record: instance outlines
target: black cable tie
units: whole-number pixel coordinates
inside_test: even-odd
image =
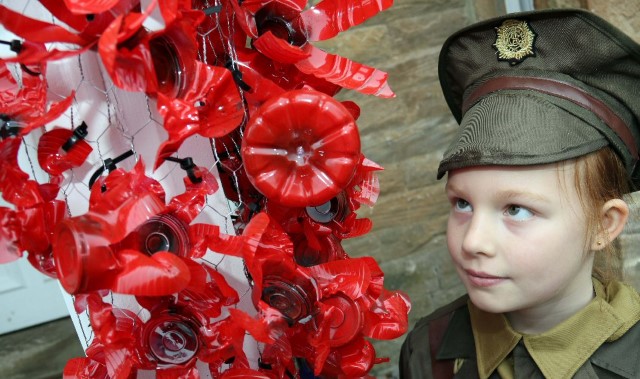
[[[198,167],[194,163],[192,157],[187,157],[182,159],[173,157],[168,157],[164,159],[166,160],[180,164],[180,168],[186,171],[188,177],[192,183],[196,184],[202,182],[202,177],[196,174],[195,168]]]
[[[239,87],[245,91],[250,91],[251,87],[243,81],[242,77],[242,73],[239,69],[237,65],[233,60],[228,60],[225,65],[225,69],[226,68],[231,71],[234,81]]]
[[[23,46],[21,41],[15,39],[10,41],[0,40],[0,44],[8,45],[9,46],[11,51],[15,52],[16,54],[20,54],[21,51]],[[29,74],[33,76],[37,76],[41,75],[41,73],[33,71],[27,67],[24,63],[20,63],[20,68],[21,66],[22,70]]]
[[[0,121],[2,122],[0,128],[0,138],[5,139],[11,137],[15,137],[19,135],[22,128],[20,123],[11,119],[8,115],[4,114],[0,114]]]
[[[114,165],[119,163],[133,155],[135,155],[134,154],[133,150],[129,150],[124,153],[120,155],[113,159],[113,161],[112,161]],[[115,166],[111,167],[107,167],[111,173],[115,168]]]
[[[95,182],[98,178],[98,177],[102,175],[105,169],[110,173],[110,172],[114,171],[117,167],[116,165],[134,154],[133,150],[129,150],[113,159],[109,158],[105,159],[102,166],[97,169],[92,175],[89,181],[89,188],[91,188]],[[102,192],[106,192],[106,187],[103,185]]]
[[[263,361],[261,358],[258,358],[258,367],[264,369],[270,370],[272,369],[272,365]]]
[[[9,46],[11,51],[16,52],[14,53],[19,54],[22,49],[22,42],[19,40],[15,40],[15,39],[10,41],[0,40],[0,44],[4,44]]]
[[[72,136],[62,145],[62,149],[67,152],[79,141],[85,139],[88,134],[88,127],[84,121],[83,121],[79,127],[74,130]]]
[[[25,64],[21,63],[20,66],[22,69],[24,71],[32,76],[38,76],[42,74],[39,72],[33,71],[26,66]]]
[[[107,158],[104,162],[104,166],[107,170],[110,173],[116,169],[117,167],[115,162],[111,158]]]
[[[222,5],[220,4],[218,5],[213,6],[203,9],[203,11],[205,14],[205,15],[209,16],[213,14],[221,12],[222,8]]]

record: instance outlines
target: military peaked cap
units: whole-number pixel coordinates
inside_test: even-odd
[[[586,10],[558,9],[510,14],[466,27],[448,38],[444,44],[439,57],[439,77],[444,96],[460,128],[454,141],[445,153],[438,170],[439,179],[449,170],[478,165],[530,165],[550,163],[580,157],[610,144],[622,159],[636,187],[640,184],[639,150],[640,142],[640,45],[606,21]]]

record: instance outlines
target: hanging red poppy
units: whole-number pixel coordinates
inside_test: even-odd
[[[318,206],[330,200],[346,187],[354,175],[360,156],[360,141],[357,126],[352,115],[340,102],[325,94],[310,90],[295,90],[271,99],[260,108],[246,128],[241,150],[245,168],[249,178],[253,185],[270,200],[285,205],[295,207]]]
[[[82,165],[92,151],[92,147],[85,141],[77,137],[73,130],[57,128],[47,132],[39,138],[38,147],[38,161],[41,167],[48,173],[55,176],[60,175],[67,170]]]

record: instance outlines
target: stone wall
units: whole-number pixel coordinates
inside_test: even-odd
[[[345,241],[344,246],[351,256],[371,255],[376,258],[385,272],[385,285],[391,289],[401,289],[411,297],[413,306],[410,316],[411,326],[419,318],[464,293],[464,289],[456,275],[446,249],[445,231],[448,206],[444,192],[444,182],[435,180],[437,164],[456,131],[457,125],[442,97],[437,75],[437,60],[441,45],[450,34],[464,26],[505,12],[504,2],[496,0],[395,0],[394,6],[363,24],[319,45],[327,50],[387,71],[390,76],[390,84],[398,97],[388,100],[359,95],[353,92],[343,92],[337,97],[356,101],[362,108],[359,124],[365,156],[386,168],[380,175],[382,193],[377,203],[372,209],[361,209],[360,215],[374,220],[374,230],[363,237]],[[577,0],[558,1],[536,0],[537,8],[568,6],[590,8],[603,17],[607,18],[640,41],[639,1],[623,0],[615,2]],[[378,365],[372,373],[381,379],[397,377],[397,362],[402,339],[374,343],[379,356],[391,357],[390,363]],[[627,251],[636,250],[640,239],[640,222],[636,220],[629,225],[622,240],[623,245]],[[640,253],[633,251],[626,262],[633,281],[640,289]]]

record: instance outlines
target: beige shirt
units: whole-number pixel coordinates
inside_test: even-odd
[[[479,378],[486,379],[496,370],[503,379],[513,379],[515,366],[523,367],[534,365],[531,369],[538,370],[547,378],[572,378],[576,373],[603,343],[617,340],[640,320],[640,297],[635,289],[615,281],[606,287],[594,279],[595,298],[583,309],[565,321],[548,331],[538,335],[523,335],[513,330],[504,315],[488,313],[477,308],[469,301],[468,305],[475,342]],[[521,340],[520,348],[513,351]]]

